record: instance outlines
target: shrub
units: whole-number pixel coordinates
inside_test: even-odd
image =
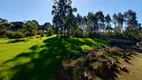
[[[41,35],[39,36],[44,37],[44,32],[41,30],[39,30],[37,34],[37,35]]]
[[[34,30],[31,32],[27,31],[26,33],[25,31],[25,36],[31,36],[29,37],[34,36],[38,33],[36,32],[38,31]]]
[[[47,35],[50,36],[54,35],[53,34],[53,30],[52,27],[49,27],[47,31]]]
[[[28,36],[31,36],[30,32],[28,31],[26,31],[25,34],[26,38]]]
[[[32,37],[33,36],[37,35],[37,31],[35,30],[34,29],[31,33]]]
[[[24,33],[20,32],[21,31],[17,31],[15,32],[11,32],[7,33],[7,36],[10,38],[24,38],[25,37]]]
[[[78,27],[75,31],[75,37],[82,37],[82,36],[83,30],[82,32],[81,28]]]
[[[83,37],[88,37],[89,36],[89,32],[88,31],[84,31],[86,32],[83,32]]]
[[[6,30],[0,30],[0,36],[5,36],[6,32]]]

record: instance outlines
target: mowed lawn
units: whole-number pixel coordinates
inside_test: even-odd
[[[108,41],[101,40],[99,39],[81,38],[66,38],[64,39],[60,38],[56,38],[56,36],[52,36],[50,37],[37,38],[29,39],[12,39],[0,38],[0,80],[52,80],[56,75],[58,72],[58,71],[62,69],[62,63],[64,62],[63,60],[67,59],[71,60],[75,59],[85,52],[85,51],[90,50],[94,48],[100,48],[106,45],[108,45]]]

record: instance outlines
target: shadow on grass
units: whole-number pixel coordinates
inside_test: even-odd
[[[120,71],[116,72],[117,71],[107,71],[106,74],[105,72],[103,76],[99,75],[96,74],[96,76],[103,80],[116,80],[118,78],[117,73],[118,73],[119,75]]]
[[[81,41],[77,39],[71,38],[60,38],[53,37],[49,38],[44,41],[45,45],[40,45],[42,46],[35,45],[30,48],[33,51],[29,52],[25,52],[18,55],[12,59],[9,60],[4,63],[4,64],[18,61],[22,58],[27,58],[31,60],[29,62],[17,64],[9,69],[7,69],[14,72],[14,74],[11,74],[9,77],[10,80],[53,80],[53,79],[59,71],[60,69],[61,71],[63,67],[62,64],[63,60],[68,59],[74,59],[80,56],[83,51],[81,47],[79,47],[83,45],[92,46],[98,46],[98,45],[93,43],[90,41],[85,41],[87,40]],[[98,40],[97,43],[99,43],[103,45],[105,45],[106,44]],[[99,48],[101,46],[100,44]]]
[[[14,39],[16,40],[12,40],[7,43],[15,43],[22,42],[26,42],[26,40],[22,39]]]

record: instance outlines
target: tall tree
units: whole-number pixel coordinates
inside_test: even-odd
[[[42,25],[42,29],[43,31],[47,31],[48,28],[51,27],[51,23],[49,22],[47,22]]]
[[[123,14],[122,13],[118,13],[117,20],[118,27],[122,32],[123,27],[124,17],[123,19]]]
[[[94,14],[91,12],[89,12],[87,16],[88,20],[88,21],[87,25],[90,32],[92,32],[94,29],[94,23],[93,18],[94,20]]]
[[[109,14],[108,13],[105,17],[106,26],[106,30],[111,30],[111,26],[110,21],[111,23],[111,18]]]
[[[81,24],[81,28],[83,31],[84,33],[86,31],[87,27],[87,23],[88,21],[86,16],[83,16],[82,19]]]
[[[114,26],[116,29],[117,23],[117,14],[115,12],[113,15],[113,20]]]
[[[71,5],[70,8],[66,18],[65,25],[65,29],[69,36],[71,33],[73,34],[75,30],[76,28],[77,30],[77,19],[74,15],[73,13],[78,11],[77,10],[76,8],[71,8]]]
[[[104,27],[104,15],[102,11],[98,11],[97,13],[96,11],[96,15],[98,22],[98,27],[100,30],[103,25]]]
[[[124,12],[123,16],[124,20],[124,24],[125,24],[124,28],[126,29],[128,20],[128,17],[127,12]]]
[[[126,15],[127,17],[127,29],[135,29],[138,23],[139,22],[135,19],[137,19],[136,14],[137,13],[131,10],[128,10]]]
[[[52,9],[53,20],[53,24],[57,29],[61,28],[63,33],[64,33],[64,29],[66,21],[67,14],[70,12],[68,11],[72,9],[70,9],[71,7],[72,1],[70,0],[54,0],[53,11]]]
[[[83,20],[81,15],[79,14],[77,14],[76,21],[78,26],[79,24],[80,28],[83,23],[82,22]]]
[[[91,32],[95,32],[98,31],[98,22],[96,14],[94,14],[91,12],[89,12],[87,18],[88,18],[88,22],[87,25],[88,23],[88,28]]]
[[[38,25],[37,25],[35,21],[30,21],[30,20],[26,22],[26,27],[25,31],[27,32],[26,35],[27,36],[33,36],[37,34]]]

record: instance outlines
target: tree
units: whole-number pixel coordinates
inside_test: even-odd
[[[98,11],[97,13],[96,11],[97,21],[98,19],[98,23],[97,26],[98,24],[98,29],[101,29],[101,25],[102,27],[104,23],[104,15],[102,11]]]
[[[64,33],[64,30],[66,29],[64,29],[66,21],[67,14],[71,12],[68,11],[71,10],[71,6],[72,2],[71,0],[54,0],[53,11],[52,9],[53,20],[53,24],[57,29],[58,31],[60,27],[61,31],[62,29],[62,33]]]
[[[38,25],[34,22],[36,21],[30,21],[30,20],[26,22],[26,27],[25,32],[26,30],[26,36],[31,36],[29,37],[34,36],[37,34]]]
[[[116,29],[117,19],[117,14],[115,12],[113,15],[113,22],[115,26]]]
[[[47,31],[47,35],[50,36],[54,35],[53,34],[53,30],[52,27],[49,27]]]
[[[10,24],[12,24],[11,28],[9,28],[13,31],[21,30],[22,32],[24,30],[25,26],[24,22],[18,21],[14,22],[10,22]]]
[[[97,26],[98,19],[97,21],[97,16],[91,12],[89,12],[87,16],[88,20],[87,21],[88,30],[91,32],[96,32],[98,29],[98,24]]]
[[[65,29],[69,37],[72,33],[73,36],[75,30],[77,29],[77,19],[73,14],[73,13],[78,11],[77,10],[76,8],[70,8],[66,18]]]
[[[75,31],[75,36],[78,37],[82,37],[83,36],[83,32],[81,28],[79,26]]]
[[[51,27],[51,23],[49,22],[48,22],[44,23],[44,25],[42,26],[42,30],[45,31],[47,31],[48,28]]]
[[[39,28],[39,24],[38,21],[34,20],[31,21],[34,22]]]
[[[142,28],[141,23],[138,23],[137,26],[138,29],[141,29]]]
[[[8,20],[1,18],[0,19],[0,23],[8,23]]]
[[[135,29],[138,23],[139,22],[135,19],[137,19],[136,14],[137,13],[131,10],[128,10],[125,14],[127,22],[127,30]]]
[[[94,14],[91,12],[89,12],[87,16],[88,21],[87,25],[89,29],[90,32],[93,32],[94,28],[94,20],[93,22]]]
[[[118,13],[117,19],[118,27],[121,31],[122,33],[123,24],[124,20],[123,15],[122,13]]]
[[[7,32],[9,32],[12,25],[13,24],[11,24],[7,22],[3,22],[1,23],[0,24],[0,36],[6,36],[7,34]]]
[[[88,20],[86,16],[83,16],[82,21],[81,30],[82,28],[83,32],[85,32],[87,28],[87,24]]]
[[[126,30],[128,19],[128,17],[127,12],[124,12],[123,16],[124,20],[125,26],[124,26]]]
[[[125,33],[129,39],[131,39],[139,41],[141,38],[141,33],[140,35],[141,31],[140,25],[141,27],[141,25],[137,23],[139,22],[135,19],[137,19],[136,14],[137,13],[131,10],[129,10],[125,12],[125,20],[127,25]]]
[[[81,15],[79,14],[77,14],[76,21],[78,26],[81,26],[82,24],[83,19]]]
[[[111,22],[111,18],[109,14],[107,14],[105,18],[106,26],[106,30],[112,30],[110,22]]]

